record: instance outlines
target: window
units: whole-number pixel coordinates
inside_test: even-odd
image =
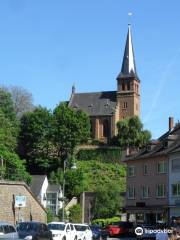
[[[127,90],[130,90],[130,83],[128,82],[127,86]]]
[[[148,173],[148,166],[149,165],[145,164],[144,163],[143,170],[144,175],[147,175]]]
[[[176,196],[174,197],[179,196],[180,196],[180,183],[176,183],[178,184],[172,184],[172,196]]]
[[[142,198],[149,198],[149,187],[147,186],[143,186],[142,189]]]
[[[135,176],[135,167],[133,166],[129,166],[128,169],[128,177],[132,177]]]
[[[144,221],[144,214],[141,213],[137,213],[136,216],[136,221],[139,223],[143,223]]]
[[[135,188],[133,187],[128,187],[127,195],[128,199],[134,199],[135,197]]]
[[[165,197],[165,185],[163,184],[158,184],[157,187],[156,192],[156,196],[159,198]]]
[[[127,102],[124,102],[123,104],[123,108],[126,109],[128,105],[127,106]]]
[[[57,193],[53,193],[49,192],[50,193],[46,193],[46,207],[51,210],[52,214],[55,215],[56,215],[56,208],[58,207],[56,207],[58,203],[57,198]]]
[[[175,159],[173,160],[172,161],[172,171],[180,171],[180,159]]]
[[[125,85],[126,84],[122,83],[122,91],[126,90],[125,89]]]
[[[165,161],[160,161],[159,163],[158,161],[157,169],[157,173],[160,173],[158,174],[162,173],[166,173],[167,171],[167,165]]]

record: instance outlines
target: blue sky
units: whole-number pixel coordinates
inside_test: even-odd
[[[69,100],[72,84],[76,83],[76,92],[104,91],[116,90],[116,78],[121,68],[127,30],[128,19],[127,12],[133,12],[131,23],[137,70],[141,81],[141,117],[145,127],[151,131],[154,138],[159,136],[168,129],[168,116],[174,116],[176,122],[180,117],[179,107],[180,99],[180,29],[179,25],[180,21],[180,0],[171,1],[157,0],[146,1],[142,0],[37,0],[0,0],[0,84],[21,86],[33,93],[34,103],[53,109],[60,101]]]

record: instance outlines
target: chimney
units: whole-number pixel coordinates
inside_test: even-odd
[[[173,129],[174,125],[174,118],[173,117],[169,117],[169,131],[171,131]]]

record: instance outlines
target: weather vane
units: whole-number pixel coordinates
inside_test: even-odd
[[[128,23],[130,26],[131,22],[130,24],[131,20],[132,12],[128,12]]]

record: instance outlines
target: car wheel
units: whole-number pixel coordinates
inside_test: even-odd
[[[76,235],[74,240],[77,240],[77,236]]]
[[[66,240],[66,239],[65,235],[62,240]]]

